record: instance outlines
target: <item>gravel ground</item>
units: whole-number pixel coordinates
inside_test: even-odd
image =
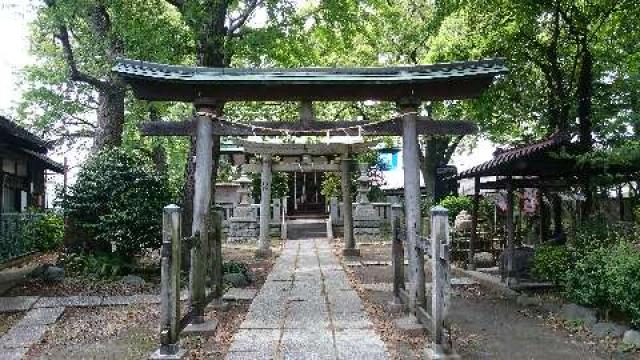
[[[621,353],[617,351],[617,342],[609,340],[597,340],[590,336],[589,332],[581,328],[577,328],[557,319],[553,314],[537,308],[524,308],[516,304],[514,300],[501,297],[480,286],[455,287],[451,294],[452,302],[449,315],[453,325],[452,331],[455,347],[463,359],[556,359],[560,360],[605,359],[640,359],[640,353]],[[388,291],[373,291],[363,289],[362,284],[383,283],[392,283],[392,266],[362,266],[346,268],[349,276],[365,303],[365,307],[376,327],[378,332],[386,343],[394,359],[420,359],[428,342],[426,334],[415,336],[398,331],[393,324],[393,320],[403,315],[388,312],[388,304],[392,299],[392,293]],[[391,251],[388,244],[360,246],[363,261],[370,260],[389,260]],[[335,242],[336,253],[340,253],[341,243]],[[429,272],[427,268],[427,281],[429,281]]]

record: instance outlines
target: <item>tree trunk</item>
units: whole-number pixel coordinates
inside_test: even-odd
[[[593,131],[592,119],[593,71],[593,60],[591,52],[588,46],[586,38],[583,38],[582,45],[582,56],[577,88],[578,100],[577,112],[579,124],[579,132],[580,144],[583,151],[587,152],[592,150],[593,144],[592,129]],[[591,180],[589,174],[585,174],[581,180],[582,185],[585,196],[585,200],[583,206],[583,214],[588,218],[592,211],[593,205],[593,191],[591,188]]]
[[[117,84],[98,91],[98,101],[97,120],[98,122],[95,134],[93,146],[94,151],[100,150],[107,147],[117,147],[121,145],[122,141],[122,136],[124,121],[124,108],[125,90]]]

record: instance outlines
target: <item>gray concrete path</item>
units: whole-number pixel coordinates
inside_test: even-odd
[[[369,360],[390,359],[383,342],[374,330],[364,310],[361,300],[349,283],[347,277],[336,256],[332,254],[328,241],[324,239],[304,239],[302,240],[288,240],[280,256],[259,293],[252,303],[246,318],[235,336],[226,358],[227,360],[248,359],[365,359]]]

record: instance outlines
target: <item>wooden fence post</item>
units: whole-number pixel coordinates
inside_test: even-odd
[[[212,220],[213,224],[213,242],[211,251],[212,261],[212,284],[214,295],[214,299],[221,299],[223,294],[222,291],[223,279],[222,281],[223,271],[222,246],[222,221],[223,215],[220,208],[214,208]]]
[[[403,230],[401,222],[401,217],[402,205],[395,203],[391,206],[392,247],[392,259],[394,276],[393,279],[393,291],[394,297],[392,305],[396,306],[402,304],[401,296],[400,292],[405,288],[404,267],[404,252],[401,234]]]
[[[448,314],[450,282],[450,245],[448,215],[448,210],[439,206],[431,208],[431,246],[432,276],[432,307],[431,311],[432,323],[432,346],[430,350],[432,359],[445,359],[458,357],[453,352],[450,336],[448,330]]]
[[[180,348],[178,343],[179,339],[180,325],[180,274],[181,246],[182,236],[181,232],[182,212],[181,208],[174,204],[166,206],[163,210],[163,226],[161,256],[161,292],[160,296],[161,304],[160,321],[161,319],[160,347],[151,355],[150,359],[180,359],[186,354],[186,350]]]

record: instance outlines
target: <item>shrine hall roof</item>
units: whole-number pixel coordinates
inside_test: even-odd
[[[118,61],[113,70],[131,85],[137,97],[148,100],[193,101],[199,98],[209,98],[226,101],[271,100],[341,100],[346,101],[369,100],[396,101],[410,96],[421,100],[459,99],[476,97],[492,83],[494,77],[508,72],[503,59],[493,59],[412,66],[349,68],[213,68],[178,66],[123,59]]]

